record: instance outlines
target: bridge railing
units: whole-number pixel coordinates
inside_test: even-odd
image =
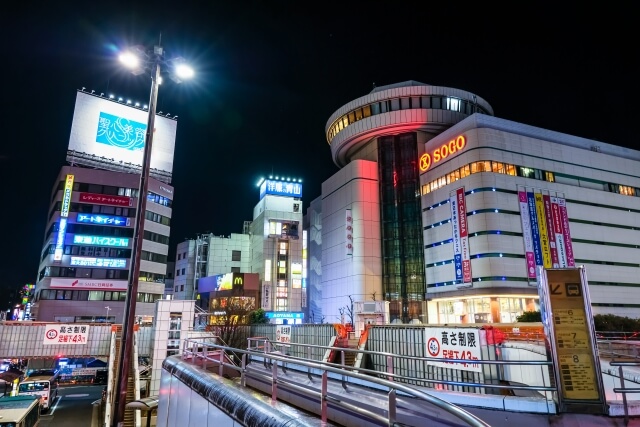
[[[289,389],[318,399],[320,403],[320,417],[323,422],[327,422],[328,403],[356,413],[369,420],[388,425],[395,425],[397,413],[397,392],[433,405],[472,427],[490,427],[486,423],[474,415],[457,406],[439,398],[400,383],[354,371],[349,370],[342,366],[334,364],[323,363],[295,357],[295,364],[306,367],[311,372],[317,372],[321,380],[319,392],[289,381],[279,376],[278,369],[292,363],[292,358],[280,352],[270,352],[270,345],[266,343],[262,351],[229,347],[196,340],[187,339],[183,341],[182,357],[196,363],[199,359],[204,367],[209,363],[223,366],[228,369],[235,369],[239,372],[241,385],[245,385],[247,376],[253,374],[247,370],[248,363],[252,357],[270,361],[271,371],[270,379],[260,376],[260,381],[271,380],[272,401],[276,401],[278,397],[278,388],[285,385]],[[330,374],[347,377],[364,382],[373,383],[388,390],[386,416],[357,406],[344,400],[343,396],[330,390],[328,383]],[[226,363],[222,357],[210,356],[215,350],[241,354],[241,364],[237,366],[230,363]]]

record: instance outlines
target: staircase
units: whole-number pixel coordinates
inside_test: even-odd
[[[110,366],[108,386],[108,395],[105,407],[105,415],[108,415],[108,420],[105,416],[105,420],[112,421],[117,408],[114,407],[117,393],[118,393],[116,380],[119,374],[120,370],[119,364],[120,360],[120,353],[122,345],[122,325],[113,325],[112,334],[112,338],[114,342],[110,356]],[[129,364],[129,370],[127,386],[126,399],[127,403],[134,401],[138,398],[136,391],[136,380],[138,375],[137,370],[138,365],[137,360],[137,352],[135,349],[136,337],[134,337],[134,350],[132,355],[132,359]],[[124,427],[136,427],[137,410],[131,409],[125,409],[124,418],[122,425]]]

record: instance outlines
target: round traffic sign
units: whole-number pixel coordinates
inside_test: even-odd
[[[435,357],[439,355],[440,349],[440,344],[439,342],[435,337],[431,337],[428,341],[427,345],[427,349],[429,353],[432,357]]]
[[[45,335],[47,339],[53,340],[54,339],[58,336],[58,332],[54,329],[50,329],[48,330],[47,330]]]

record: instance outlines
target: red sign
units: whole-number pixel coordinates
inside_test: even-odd
[[[466,145],[466,141],[465,136],[461,135],[433,150],[431,154],[426,153],[421,156],[419,160],[419,166],[421,171],[424,172],[428,170],[432,165],[462,150]]]
[[[131,197],[100,194],[90,193],[80,193],[79,202],[107,205],[123,207],[133,207],[133,200]]]

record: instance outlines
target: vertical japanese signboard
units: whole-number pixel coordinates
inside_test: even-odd
[[[540,268],[540,296],[544,306],[543,321],[547,331],[547,337],[553,355],[556,381],[559,391],[561,412],[582,412],[589,406],[591,411],[605,411],[605,397],[603,389],[599,358],[597,357],[595,334],[588,287],[584,268],[549,269],[547,270]]]
[[[454,255],[454,264],[456,281],[462,281],[462,283],[472,283],[472,278],[470,256],[470,252],[468,240],[468,232],[466,203],[464,187],[459,188],[450,192],[450,202],[452,231]]]
[[[536,275],[534,251],[530,219],[529,208],[527,200],[527,194],[523,190],[518,192],[520,212],[523,234],[525,255],[527,267],[527,277],[530,279],[535,279]]]
[[[345,214],[345,238],[346,242],[345,247],[347,256],[353,256],[353,224],[352,209],[346,209]]]
[[[69,214],[74,181],[74,175],[68,174],[65,179],[65,183],[62,202],[61,206],[60,217],[57,236],[54,253],[54,261],[61,261],[64,250],[64,243],[65,239],[68,214]]]
[[[442,362],[435,360],[429,360],[427,364],[440,367],[477,372],[482,372],[482,365],[472,361],[482,359],[481,355],[479,335],[479,330],[474,328],[449,328],[429,327],[425,329],[426,355],[431,358],[444,359],[458,359],[469,360],[469,362]]]

